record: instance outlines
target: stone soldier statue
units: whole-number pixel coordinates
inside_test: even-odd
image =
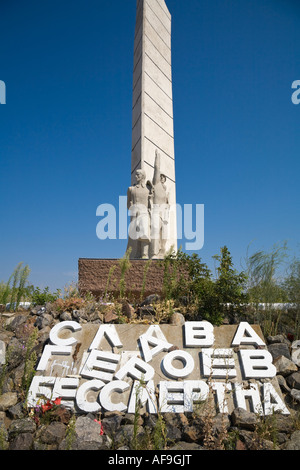
[[[149,199],[150,193],[146,183],[146,175],[144,170],[138,169],[135,175],[137,183],[134,185],[128,188],[127,195],[127,207],[130,212],[130,221],[128,237],[128,245],[127,250],[131,248],[130,259],[149,259],[150,231],[150,203]]]
[[[166,176],[160,172],[160,155],[156,149],[154,172],[152,184],[150,201],[151,207],[151,250],[150,248],[151,258],[156,258],[163,259],[166,253],[166,243],[168,238],[169,220],[169,195],[165,184],[166,180]]]

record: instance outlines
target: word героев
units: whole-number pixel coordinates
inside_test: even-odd
[[[212,392],[219,412],[227,413],[237,407],[246,409],[249,401],[254,412],[267,415],[277,411],[285,414],[289,414],[276,388],[276,383],[272,383],[276,375],[276,369],[261,337],[248,322],[242,322],[238,325],[226,325],[214,328],[209,322],[201,321],[185,322],[184,326],[131,324],[86,324],[82,325],[73,321],[65,321],[55,325],[49,333],[50,344],[45,346],[28,394],[28,407],[35,407],[44,400],[62,398],[64,405],[84,413],[97,412],[102,410],[134,413],[138,396],[141,406],[146,408],[150,413],[167,412],[181,413],[192,411],[199,402],[205,401]]]

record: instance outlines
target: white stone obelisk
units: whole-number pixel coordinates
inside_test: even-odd
[[[137,0],[137,8],[134,47],[133,96],[132,125],[132,150],[131,183],[136,184],[135,175],[137,169],[143,169],[146,173],[146,179],[152,182],[154,171],[156,151],[160,156],[160,172],[166,176],[165,185],[168,191],[171,210],[170,217],[169,236],[166,243],[167,252],[172,246],[176,252],[177,244],[176,199],[173,108],[171,53],[171,16],[164,0]]]

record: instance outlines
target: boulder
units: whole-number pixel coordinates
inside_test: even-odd
[[[290,439],[288,440],[284,446],[284,450],[300,450],[300,430],[297,430],[292,434]]]
[[[75,436],[74,443],[72,447],[73,449],[82,450],[107,450],[110,446],[110,442],[106,435],[100,435],[100,431],[101,429],[99,423],[87,416],[79,416],[76,421],[75,428]]]
[[[7,414],[11,420],[12,419],[15,420],[20,419],[24,417],[24,403],[20,402],[11,407],[7,410]]]
[[[30,314],[35,316],[39,316],[45,313],[46,313],[46,307],[41,305],[37,305],[35,306],[31,309]]]
[[[8,330],[15,332],[19,327],[27,321],[27,315],[19,314],[20,315],[16,315],[9,320],[7,326]]]
[[[180,313],[178,312],[174,312],[171,317],[169,323],[173,325],[178,326],[184,325],[185,321],[185,317]]]
[[[167,441],[174,443],[175,442],[181,440],[181,432],[179,428],[175,426],[167,426],[166,431],[166,437]]]
[[[274,418],[274,426],[277,431],[277,432],[286,434],[292,432],[294,426],[294,422],[293,418],[289,415],[288,416],[280,414],[276,414],[271,417],[272,421]]]
[[[44,329],[46,327],[51,325],[53,321],[53,319],[52,315],[45,313],[44,313],[36,319],[34,326],[35,326],[40,330]]]
[[[291,397],[297,402],[300,403],[300,390],[294,389],[292,389],[290,393]]]
[[[284,336],[279,334],[279,335],[272,336],[268,336],[267,339],[267,343],[269,344],[280,343],[284,343],[288,344],[289,342]]]
[[[280,356],[284,356],[288,359],[289,359],[290,361],[291,357],[288,345],[284,343],[276,343],[268,345],[268,350],[271,354],[274,360]]]
[[[288,385],[292,388],[299,390],[300,390],[300,372],[295,372],[288,376],[286,380]]]
[[[170,447],[170,450],[173,451],[180,451],[187,452],[192,451],[205,450],[202,446],[194,442],[192,442],[178,441],[174,446]]]
[[[107,323],[111,323],[117,320],[118,318],[118,316],[112,311],[107,311],[109,312],[105,313],[104,318],[104,322]]]
[[[199,427],[199,426],[191,424],[184,427],[182,433],[182,439],[187,442],[192,443],[199,441],[203,436],[203,433],[202,428]]]
[[[123,300],[121,301],[122,307],[122,314],[125,316],[129,319],[133,318],[135,313],[135,310],[131,304],[125,300]]]
[[[279,374],[278,376],[277,374],[277,380],[280,387],[283,392],[290,393],[291,389],[290,388],[287,384],[285,378]]]
[[[9,446],[9,450],[21,451],[22,450],[31,450],[33,446],[34,440],[33,434],[29,433],[23,433],[18,435],[10,442]]]
[[[144,301],[142,301],[140,305],[141,307],[150,305],[154,303],[159,301],[160,300],[160,296],[157,294],[151,294],[145,298]]]
[[[63,423],[53,421],[55,422],[52,422],[47,426],[46,427],[41,434],[40,438],[43,443],[48,444],[56,444],[58,445],[65,436],[66,431],[66,427]]]
[[[112,412],[111,415],[106,416],[108,415],[106,414],[105,416],[101,421],[103,427],[104,433],[110,436],[111,437],[115,435],[116,433],[120,428],[123,417],[124,416],[120,413],[116,412]]]
[[[13,392],[7,392],[0,396],[0,411],[5,411],[9,409],[9,408],[17,404],[18,398],[17,393]]]
[[[291,346],[292,356],[292,360],[299,368],[300,366],[300,340],[296,340],[298,341],[294,341]]]
[[[31,433],[31,434],[35,433],[36,429],[36,424],[31,418],[27,417],[28,418],[24,418],[13,421],[9,427],[8,431],[10,439],[12,437],[14,437],[18,435],[18,434],[27,433]]]
[[[122,446],[126,445],[130,446],[135,438],[136,438],[137,443],[140,443],[142,438],[145,434],[144,428],[142,426],[138,426],[136,430],[135,425],[131,424],[124,424],[116,434],[114,440],[115,446],[118,448]]]
[[[242,408],[237,408],[232,412],[231,417],[232,425],[246,430],[254,431],[257,424],[257,418],[256,414],[252,412],[248,412],[248,411]]]
[[[72,321],[72,313],[67,311],[63,312],[62,312],[59,317],[60,321]]]

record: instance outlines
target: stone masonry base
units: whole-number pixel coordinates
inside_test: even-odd
[[[119,259],[93,259],[81,258],[78,262],[78,276],[79,290],[82,295],[90,293],[99,298],[103,296],[106,292],[117,296],[120,292],[120,281],[122,277]],[[145,297],[151,294],[156,294],[161,295],[163,290],[164,269],[160,260],[151,260],[151,263],[146,260],[130,260],[131,267],[127,271],[124,276],[126,296],[129,298],[140,298],[141,294]]]

